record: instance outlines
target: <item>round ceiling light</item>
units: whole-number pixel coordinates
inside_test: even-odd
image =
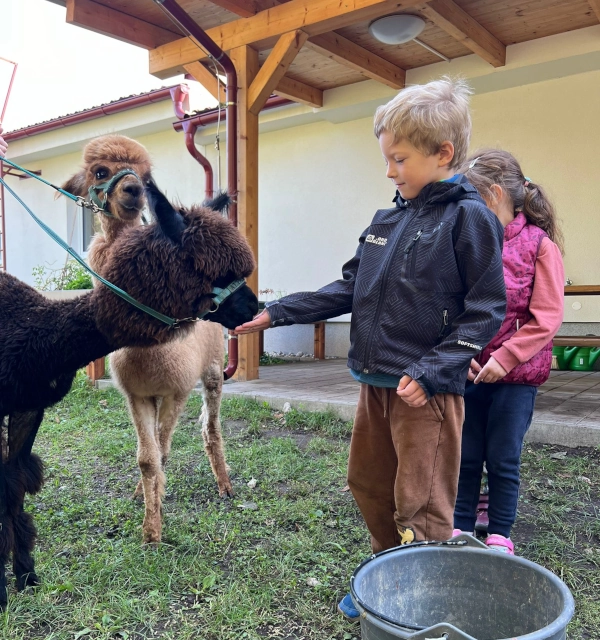
[[[421,34],[426,24],[424,20],[418,16],[407,14],[395,14],[382,17],[375,20],[369,25],[369,33],[380,42],[391,45],[399,45],[411,41]]]

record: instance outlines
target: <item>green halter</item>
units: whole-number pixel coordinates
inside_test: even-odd
[[[118,181],[126,175],[134,175],[141,184],[141,180],[134,170],[130,169],[123,169],[117,173],[108,180],[98,185],[91,185],[88,190],[88,193],[91,203],[95,204],[100,212],[110,217],[116,217],[105,208],[109,195],[115,187]],[[102,194],[102,198],[98,197],[100,192]]]

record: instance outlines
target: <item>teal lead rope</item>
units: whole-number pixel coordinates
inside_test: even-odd
[[[53,184],[37,175],[1,156],[0,157],[0,161],[9,165],[23,172],[29,176],[51,187],[63,195],[72,200],[79,206],[89,208],[95,213],[103,213],[111,215],[100,206],[93,202],[87,202],[80,196],[76,196]],[[6,183],[2,179],[2,183],[17,200],[27,209],[26,205],[18,198]]]
[[[32,211],[4,180],[0,176],[0,182],[8,191],[23,207],[31,216],[43,230],[83,267],[92,275],[105,285],[116,294],[137,308],[145,312],[168,325],[172,328],[176,328],[181,321],[169,317],[148,307],[137,301],[124,291],[103,278],[87,265],[87,263],[61,238],[32,212]],[[73,198],[77,197],[69,195]],[[185,319],[188,321],[192,319]]]
[[[215,312],[226,298],[246,283],[244,279],[234,281],[226,288],[214,287],[211,293],[215,294],[213,301],[217,308],[207,310],[198,316],[181,319],[174,319],[152,309],[136,300],[127,293],[105,279],[88,266],[84,260],[50,228],[36,216],[33,212],[25,203],[0,176],[0,182],[7,190],[23,207],[44,231],[85,269],[117,295],[132,305],[166,324],[171,328],[178,328],[182,322],[192,322],[204,318],[208,313]],[[105,197],[103,202],[99,200],[96,194],[89,190],[92,203],[87,202],[81,197],[76,196],[45,180],[39,176],[0,156],[0,160],[53,188],[70,199],[76,202],[78,206],[90,208],[93,212],[111,215],[102,208],[106,202],[107,197],[117,180],[128,174],[138,175],[131,170],[126,169],[118,173],[110,180],[94,188],[105,191]]]

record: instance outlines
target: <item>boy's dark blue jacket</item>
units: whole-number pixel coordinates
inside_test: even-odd
[[[426,185],[416,199],[406,202],[397,196],[395,208],[377,211],[371,224],[361,235],[355,256],[343,266],[343,278],[313,292],[302,292],[290,295],[267,305],[273,326],[315,322],[352,312],[348,367],[360,372],[399,375],[407,374],[417,380],[430,396],[440,392],[463,394],[470,360],[489,342],[499,329],[505,315],[506,299],[502,261],[503,226],[487,207],[475,189],[462,175],[455,182],[437,182]]]

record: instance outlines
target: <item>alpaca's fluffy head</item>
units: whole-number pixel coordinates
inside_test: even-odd
[[[231,222],[206,207],[196,206],[189,209],[173,206],[151,181],[147,189],[147,197],[156,222],[151,225],[125,229],[108,249],[108,254],[103,273],[105,278],[127,292],[138,301],[170,317],[178,319],[192,317],[211,307],[213,286],[224,287],[233,281],[249,276],[255,268],[254,256],[247,242]],[[133,346],[132,336],[138,335],[141,343],[147,344],[149,340],[159,343],[169,339],[171,330],[164,324],[133,308],[102,285],[94,291],[98,306],[97,322],[99,327],[112,341]],[[223,305],[224,317],[217,320],[229,328],[250,320],[257,311],[257,299],[248,288],[244,287],[237,296],[236,304]]]
[[[145,204],[144,187],[151,177],[151,160],[146,148],[134,140],[124,136],[110,134],[93,139],[85,146],[83,154],[84,165],[82,170],[70,178],[62,187],[66,191],[88,199],[89,187],[104,183],[123,169],[133,169],[139,178],[132,175],[126,175],[119,179],[108,195],[106,207],[110,214],[123,221],[131,221],[139,218]]]

